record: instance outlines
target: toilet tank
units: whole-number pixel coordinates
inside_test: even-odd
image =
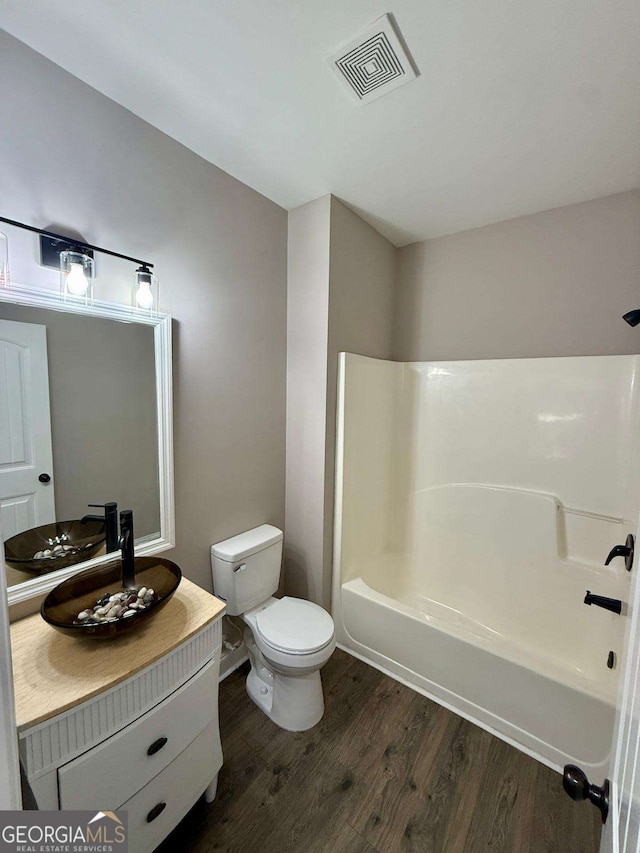
[[[239,615],[257,606],[270,598],[278,589],[282,557],[283,537],[282,531],[273,526],[265,524],[211,546],[211,559],[214,591],[215,595],[227,603],[227,614],[232,615]]]

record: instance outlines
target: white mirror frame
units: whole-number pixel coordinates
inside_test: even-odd
[[[136,556],[148,556],[165,551],[175,546],[175,527],[173,449],[172,352],[171,315],[160,313],[154,316],[130,306],[95,300],[90,306],[71,300],[54,291],[12,285],[8,288],[0,288],[0,302],[24,305],[82,315],[153,326],[155,354],[160,513],[160,536],[137,543],[135,550]],[[87,568],[106,562],[114,558],[114,554],[105,554],[82,563],[28,580],[7,589],[7,599],[9,606],[43,595],[68,578]]]

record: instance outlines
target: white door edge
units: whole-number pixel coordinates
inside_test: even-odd
[[[608,819],[602,830],[600,853],[637,853],[640,848],[640,802],[637,795],[640,790],[640,775],[637,771],[640,754],[640,727],[638,720],[640,711],[640,598],[640,518],[635,530],[636,552],[633,566],[627,606],[628,621],[624,638],[623,664],[617,702],[616,720],[613,733],[609,774],[610,786]],[[600,785],[602,780],[590,779],[593,784]]]
[[[13,810],[22,808],[17,735],[15,717],[14,693],[9,625],[3,539],[0,529],[0,810]]]

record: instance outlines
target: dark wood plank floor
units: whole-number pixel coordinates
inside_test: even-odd
[[[216,801],[207,806],[202,799],[159,849],[157,853],[206,853],[216,851],[231,853],[416,853],[598,853],[600,830],[598,811],[586,803],[573,803],[563,792],[559,775],[478,728],[344,653],[337,651],[323,670],[326,710],[320,725],[305,733],[287,733],[270,722],[247,696],[244,685],[248,664],[220,684],[220,715],[224,759]]]

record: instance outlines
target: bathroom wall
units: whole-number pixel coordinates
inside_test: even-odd
[[[386,359],[391,358],[397,249],[391,243],[340,201],[332,196],[331,213],[329,332],[327,370],[326,460],[324,530],[324,557],[323,576],[325,587],[325,601],[330,596],[333,554],[337,383],[340,352],[348,351],[375,358]]]
[[[5,33],[0,33],[0,76],[3,102],[0,139],[0,209],[3,215],[39,226],[80,231],[87,241],[154,262],[160,279],[160,307],[174,316],[174,407],[177,546],[172,555],[189,578],[211,590],[209,544],[265,522],[284,525],[287,212],[193,153]],[[126,264],[122,276],[100,257],[96,288],[101,295],[117,289],[126,299],[133,267]],[[19,241],[11,243],[13,267]]]
[[[286,521],[284,549],[284,588],[287,593],[323,603],[324,595],[322,568],[324,559],[325,447],[327,383],[330,224],[331,196],[325,196],[289,212],[288,243],[287,408],[286,426],[287,442],[286,467]]]
[[[287,430],[287,479],[285,549],[285,592],[307,597],[328,607],[330,602],[332,555],[335,452],[335,415],[339,351],[346,350],[383,358],[390,358],[396,249],[387,240],[335,197],[326,196],[289,212],[289,231]]]
[[[640,352],[640,335],[620,320],[621,314],[638,306],[640,271],[640,189],[418,243],[399,249],[399,259],[393,357],[399,360],[474,359],[577,355],[629,354]]]

